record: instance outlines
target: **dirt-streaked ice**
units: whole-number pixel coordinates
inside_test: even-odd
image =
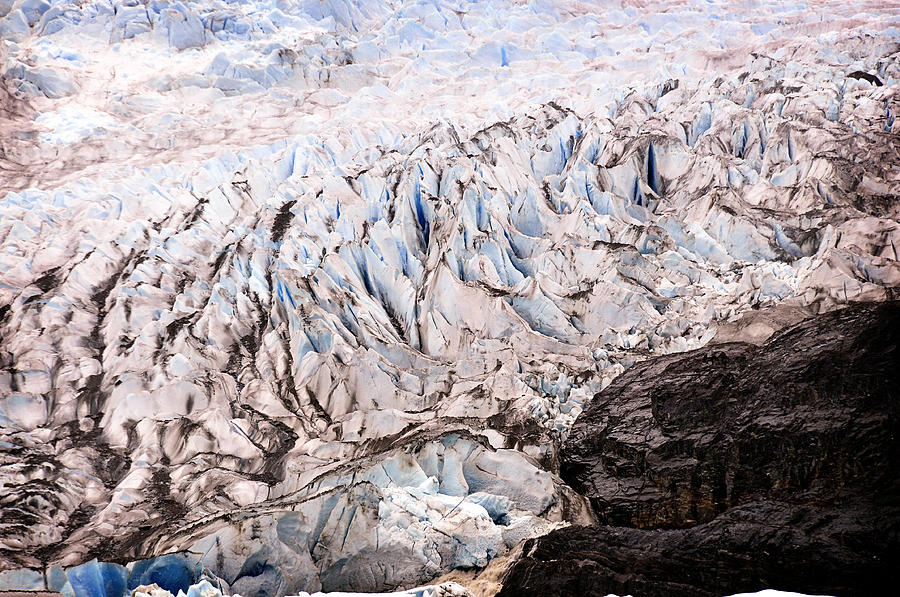
[[[558,479],[555,450],[586,402],[636,360],[734,336],[734,320],[781,309],[798,317],[853,301],[891,299],[900,280],[897,186],[900,175],[896,7],[882,1],[837,5],[689,2],[611,6],[580,2],[271,1],[221,2],[8,0],[0,3],[0,189],[0,569],[0,585],[26,589],[30,572],[51,566],[63,588],[70,568],[94,560],[119,564],[183,552],[191,583],[204,571],[227,591],[274,596],[321,590],[382,590],[421,585],[454,568],[482,567],[526,538],[592,516],[584,500]],[[756,342],[775,331],[776,316],[747,327],[743,336]],[[849,75],[873,74],[881,85]]]

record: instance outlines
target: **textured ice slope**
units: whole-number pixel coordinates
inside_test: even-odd
[[[898,285],[898,33],[891,4],[758,5],[692,3],[614,8],[577,2],[440,4],[421,2],[73,3],[18,0],[0,4],[4,42],[0,169],[0,353],[0,565],[7,568],[79,565],[93,558],[122,564],[171,552],[184,552],[194,582],[204,567],[234,592],[277,595],[318,590],[384,590],[421,584],[454,567],[476,567],[556,525],[591,520],[585,502],[557,478],[556,448],[586,401],[638,358],[702,346],[730,319],[771,305],[805,314],[855,300],[883,300]],[[772,329],[761,322],[750,331],[762,338]],[[877,75],[879,86],[851,73]]]

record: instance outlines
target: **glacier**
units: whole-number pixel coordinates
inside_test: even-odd
[[[589,503],[560,479],[557,450],[585,405],[635,362],[731,339],[760,343],[789,323],[854,302],[897,299],[900,233],[898,132],[900,23],[893,3],[641,3],[340,0],[145,1],[3,0],[0,8],[0,589],[49,589],[72,595],[116,595],[158,582],[162,591],[276,596],[335,591],[389,591],[429,584],[454,570],[480,570],[513,555],[525,539],[594,519]]]

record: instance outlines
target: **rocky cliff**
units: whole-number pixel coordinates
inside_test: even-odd
[[[871,595],[890,586],[900,551],[900,383],[900,304],[894,302],[877,305],[859,305],[807,320],[781,332],[761,346],[739,343],[714,345],[682,355],[653,358],[632,368],[596,397],[579,417],[560,454],[562,477],[592,501],[600,525],[561,529],[526,543],[523,557],[511,568],[502,595],[549,594],[719,595],[770,587],[818,594]]]

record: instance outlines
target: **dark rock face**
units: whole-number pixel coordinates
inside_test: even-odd
[[[650,530],[608,526],[570,527],[526,543],[523,556],[512,568],[499,595],[632,595],[636,597],[693,596],[713,597],[772,588],[839,596],[893,594],[886,589],[897,586],[890,566],[900,557],[897,544],[898,509],[865,498],[860,503],[848,503],[829,509],[771,500],[754,501],[735,507],[709,522],[686,529]],[[888,529],[882,526],[890,516],[894,522]]]
[[[848,75],[848,77],[857,79],[864,80],[876,86],[882,86],[883,84],[880,79],[876,76],[862,71],[854,71]]]
[[[561,475],[573,488],[591,499],[601,522],[640,528],[680,527],[706,522],[732,506],[761,497],[822,502],[834,501],[847,491],[886,487],[898,481],[898,428],[900,308],[897,303],[847,308],[788,328],[761,347],[738,343],[719,345],[682,355],[650,360],[633,367],[593,401],[577,421],[561,453]]]
[[[841,595],[864,595],[888,585],[894,564],[900,560],[900,357],[900,302],[857,306],[810,319],[779,333],[761,347],[740,343],[720,344],[682,355],[649,360],[633,367],[596,398],[577,421],[560,455],[562,478],[592,501],[601,526],[562,529],[530,542],[508,576],[502,594],[553,594],[716,595],[769,588]]]

